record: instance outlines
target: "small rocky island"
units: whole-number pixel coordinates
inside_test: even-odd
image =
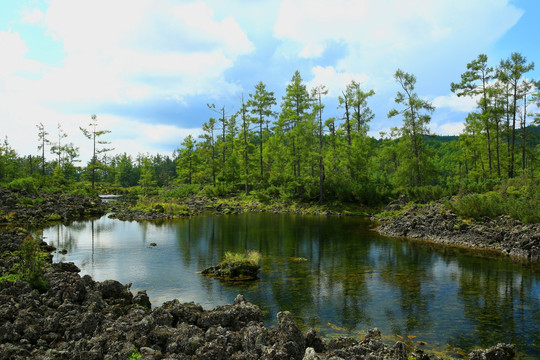
[[[226,252],[224,260],[218,264],[205,269],[201,273],[201,274],[219,279],[237,281],[246,281],[259,279],[257,275],[260,268],[259,262],[261,255],[255,251],[250,251],[246,254],[241,254]]]

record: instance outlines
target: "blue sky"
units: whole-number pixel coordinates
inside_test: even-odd
[[[80,146],[82,159],[88,159],[90,145],[78,128],[87,125],[92,113],[97,113],[99,124],[113,132],[107,136],[118,153],[171,153],[187,134],[199,135],[201,124],[214,115],[207,107],[208,102],[232,112],[238,110],[242,93],[246,97],[260,80],[280,99],[295,70],[299,70],[308,87],[325,84],[331,90],[325,100],[325,116],[342,117],[342,111],[337,109],[337,97],[351,79],[360,81],[363,88],[376,90],[369,103],[376,116],[370,125],[373,136],[401,124],[400,118],[386,119],[398,87],[392,76],[398,67],[417,76],[417,93],[436,105],[430,128],[436,134],[458,134],[467,113],[475,108],[475,100],[455,97],[449,90],[451,81],[458,82],[468,63],[484,52],[494,67],[513,52],[520,52],[530,61],[540,61],[540,48],[535,43],[540,30],[540,2],[535,0],[284,0],[179,1],[175,0],[15,0],[0,0],[0,137],[6,136],[18,154],[37,154],[37,124],[42,121],[53,139],[59,122],[68,134],[68,140]],[[537,69],[527,74],[528,78],[539,79],[539,63]]]

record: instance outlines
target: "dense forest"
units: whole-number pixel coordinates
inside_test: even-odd
[[[240,109],[232,114],[225,105],[208,104],[207,112],[212,115],[202,126],[202,134],[197,138],[189,136],[179,141],[179,148],[171,155],[110,155],[113,145],[105,141],[108,131],[101,128],[97,116],[92,114],[89,126],[80,129],[89,141],[84,144],[72,144],[60,123],[56,129],[46,129],[42,123],[37,125],[37,154],[22,156],[14,151],[6,137],[0,147],[0,183],[12,188],[49,187],[78,184],[72,188],[82,191],[84,182],[92,189],[96,186],[132,187],[145,194],[157,193],[159,187],[182,196],[202,191],[208,196],[252,195],[263,201],[274,199],[319,203],[359,203],[371,206],[385,203],[405,192],[412,200],[427,201],[447,196],[472,192],[483,193],[514,179],[533,184],[540,174],[540,114],[530,113],[533,105],[540,106],[540,84],[526,78],[535,65],[517,52],[493,67],[489,64],[487,56],[482,54],[468,64],[460,79],[450,85],[450,90],[458,96],[471,97],[477,101],[477,109],[466,116],[464,131],[458,136],[438,136],[430,134],[429,125],[434,106],[415,92],[416,77],[399,69],[394,75],[396,87],[395,106],[386,115],[400,121],[401,125],[375,139],[367,134],[374,115],[368,104],[375,92],[352,80],[340,93],[338,110],[342,117],[325,117],[325,96],[328,92],[324,85],[309,90],[298,71],[293,75],[280,102],[262,81],[235,107]],[[93,158],[84,167],[78,160],[79,147],[92,147]]]

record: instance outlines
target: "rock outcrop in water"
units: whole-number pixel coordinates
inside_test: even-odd
[[[223,262],[219,264],[205,269],[201,273],[201,274],[220,279],[237,281],[254,280],[258,279],[257,273],[258,273],[260,266],[244,262]]]
[[[408,208],[399,215],[394,217],[377,219],[381,223],[377,231],[386,235],[429,240],[440,243],[470,247],[475,248],[495,250],[510,256],[533,261],[540,261],[540,224],[524,224],[507,216],[500,216],[494,219],[484,218],[479,221],[465,222],[455,214],[446,209],[440,202],[423,206],[413,206]],[[388,210],[396,210],[405,204],[397,202],[389,205]]]

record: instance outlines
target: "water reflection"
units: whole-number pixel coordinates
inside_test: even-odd
[[[388,239],[371,232],[366,219],[263,214],[247,214],[234,216],[203,216],[172,222],[150,223],[124,222],[103,218],[98,220],[56,226],[45,230],[46,239],[57,248],[69,250],[66,255],[56,254],[55,261],[74,261],[86,273],[99,280],[113,278],[125,283],[133,282],[132,290],[147,289],[154,305],[173,298],[200,303],[208,308],[231,302],[239,292],[261,307],[268,323],[274,322],[277,311],[290,310],[302,326],[318,328],[328,335],[359,334],[376,325],[386,334],[427,342],[429,347],[443,349],[448,346],[466,351],[478,346],[490,346],[498,342],[513,342],[529,356],[540,357],[540,269],[536,266],[524,265],[485,253],[471,252],[467,250]],[[201,276],[198,271],[219,261],[226,251],[241,251],[256,250],[263,254],[260,280],[248,283],[222,282]],[[150,242],[156,242],[158,247],[149,247]]]

